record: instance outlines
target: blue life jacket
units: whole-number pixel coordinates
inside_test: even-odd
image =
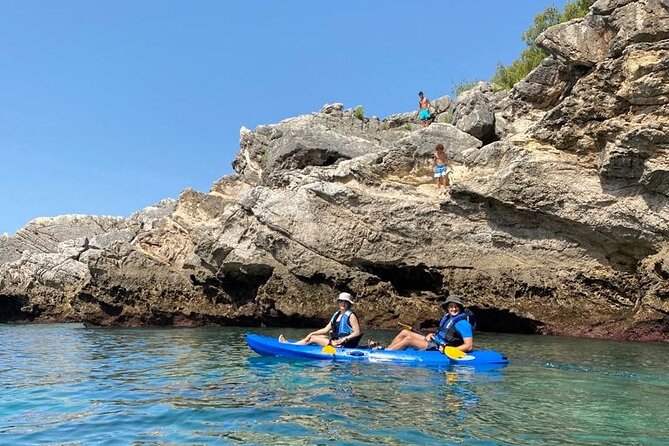
[[[472,327],[472,331],[474,331],[476,326],[476,318],[473,312],[467,309],[452,317],[447,312],[442,318],[439,324],[439,328],[435,334],[435,343],[456,347],[464,343],[463,337],[461,335],[455,328],[456,323],[463,320],[467,320]]]
[[[340,312],[336,311],[333,315],[330,321],[332,328],[332,339],[336,340],[346,336],[352,333],[352,327],[350,324],[349,319],[353,311],[348,309],[342,316],[339,322],[337,324],[336,319]]]

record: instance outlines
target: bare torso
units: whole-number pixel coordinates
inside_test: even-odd
[[[437,152],[434,154],[434,158],[433,165],[447,165],[449,164],[447,155],[443,152]]]

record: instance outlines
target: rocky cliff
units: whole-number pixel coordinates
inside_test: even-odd
[[[552,55],[509,92],[499,92],[483,82],[453,101],[446,97],[435,100],[437,121],[425,128],[416,125],[416,113],[402,113],[382,119],[359,117],[339,104],[327,105],[319,112],[240,132],[240,151],[232,164],[237,174],[218,180],[207,194],[186,189],[176,201],[167,200],[127,218],[72,216],[36,219],[11,237],[0,238],[0,321],[82,321],[89,324],[131,326],[153,324],[320,325],[331,313],[337,291],[353,292],[364,326],[397,328],[396,320],[429,326],[439,319],[443,295],[454,292],[466,296],[483,330],[669,341],[669,0],[598,0],[586,17],[550,28],[536,42]],[[430,157],[436,143],[443,143],[455,166],[454,182],[446,193],[437,191],[431,181]]]

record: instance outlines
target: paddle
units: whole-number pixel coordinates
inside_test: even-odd
[[[468,355],[466,353],[455,347],[451,346],[443,346],[443,353],[448,357],[451,359],[455,359],[455,360],[463,358]]]
[[[322,353],[335,355],[336,351],[335,347],[330,344],[327,345],[322,348]]]
[[[443,352],[449,359],[456,360],[464,357],[467,354],[455,347],[439,344],[440,347],[442,347]],[[413,328],[413,327],[407,324],[401,322],[397,323],[404,328],[419,334],[425,334]]]

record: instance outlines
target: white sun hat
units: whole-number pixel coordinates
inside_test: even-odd
[[[337,300],[340,301],[346,301],[350,303],[352,305],[354,304],[351,294],[350,294],[346,292],[341,292],[343,293],[340,293]]]

